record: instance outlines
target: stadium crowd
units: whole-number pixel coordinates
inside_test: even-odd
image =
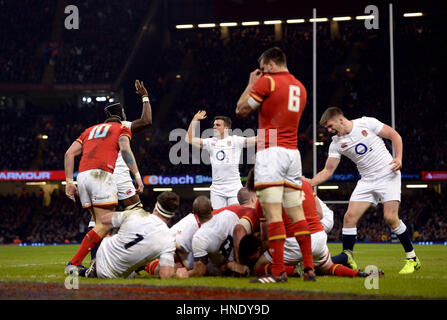
[[[202,123],[202,130],[211,127],[213,115],[230,115],[233,119],[233,128],[257,128],[257,117],[244,121],[233,116],[236,102],[248,79],[249,73],[257,67],[256,58],[266,47],[276,45],[283,47],[289,58],[288,67],[308,88],[308,103],[300,125],[299,144],[305,170],[310,167],[312,148],[312,52],[311,25],[286,25],[281,40],[276,40],[272,27],[231,28],[228,37],[224,37],[219,29],[173,31],[171,42],[164,50],[146,82],[151,96],[154,116],[163,108],[168,108],[168,114],[156,131],[151,129],[133,139],[132,146],[142,174],[196,174],[211,175],[210,165],[188,164],[172,165],[169,160],[169,150],[179,141],[169,141],[169,133],[178,127],[186,130],[197,109],[206,109],[210,117]],[[26,6],[18,6],[13,2],[0,0],[0,18],[9,28],[0,28],[0,42],[4,48],[0,54],[0,83],[40,83],[45,65],[51,61],[55,66],[54,83],[95,83],[114,82],[134,39],[147,5],[145,1],[120,2],[112,1],[78,2],[83,12],[81,23],[86,27],[75,33],[64,31],[59,49],[47,51],[55,9],[51,1],[27,2]],[[442,93],[443,43],[437,21],[409,21],[397,21],[396,32],[396,115],[396,128],[404,140],[403,173],[418,173],[422,170],[446,170],[447,140],[438,138],[447,136],[447,124],[442,120],[447,116]],[[350,119],[368,114],[391,125],[388,60],[386,30],[366,30],[348,22],[340,25],[338,32],[333,33],[328,25],[318,25],[318,104],[322,113],[324,106],[340,105]],[[64,152],[85,128],[102,120],[104,103],[93,102],[80,108],[65,102],[55,110],[44,109],[28,101],[23,110],[0,108],[0,170],[62,169]],[[54,193],[50,207],[29,205],[38,195],[2,196],[0,242],[9,243],[18,238],[23,242],[48,242],[79,241],[89,217],[62,195]],[[402,200],[402,218],[412,231],[419,233],[417,240],[447,240],[446,220],[443,215],[446,204],[442,197],[432,192],[413,202]],[[377,210],[371,208],[359,225],[359,239],[371,241],[389,240],[389,228],[377,216]],[[330,135],[320,126],[317,139],[325,144],[318,149],[318,170],[324,165]],[[335,224],[329,239],[337,241],[341,231],[343,208],[336,207]],[[349,161],[343,159],[335,173],[352,173],[356,170]],[[174,95],[172,105],[158,106],[166,95]],[[26,41],[10,42],[11,34],[22,34]],[[13,12],[28,17],[18,24],[11,21],[17,15],[8,13]],[[245,177],[251,165],[242,164],[241,175]],[[189,212],[191,205],[185,202],[179,212]],[[154,203],[145,203],[151,211]],[[63,219],[49,219],[57,215]],[[422,57],[415,62],[413,56]]]

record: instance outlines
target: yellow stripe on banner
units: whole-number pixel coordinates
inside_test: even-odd
[[[295,238],[297,236],[303,235],[307,235],[310,234],[310,231],[301,231],[299,232],[295,232],[294,234]]]
[[[275,89],[275,83],[274,79],[270,76],[266,76],[266,78],[270,79],[271,87],[270,85],[270,90],[272,93]]]
[[[263,102],[263,99],[257,95],[253,93],[250,93],[249,96],[250,96],[257,101],[261,103]]]
[[[283,235],[279,235],[270,237],[267,239],[270,241],[284,239],[286,239],[286,235],[284,233]]]

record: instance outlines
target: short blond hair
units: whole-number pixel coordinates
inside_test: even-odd
[[[323,126],[332,118],[336,116],[344,116],[343,112],[340,108],[336,107],[330,107],[326,109],[322,115],[319,122],[320,125]]]

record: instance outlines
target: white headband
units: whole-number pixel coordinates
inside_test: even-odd
[[[156,202],[155,207],[159,214],[168,219],[173,217],[175,213],[175,211],[173,212],[168,211],[161,206],[158,202]]]

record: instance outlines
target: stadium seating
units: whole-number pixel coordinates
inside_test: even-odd
[[[308,88],[308,103],[300,125],[299,142],[305,174],[310,175],[312,151],[312,69],[311,24],[284,26],[282,39],[276,41],[272,26],[231,28],[228,38],[223,37],[219,29],[172,30],[170,42],[164,49],[145,83],[151,93],[154,115],[158,114],[164,97],[171,95],[173,99],[166,116],[162,118],[162,125],[134,137],[132,144],[142,174],[211,174],[210,165],[169,164],[169,150],[177,141],[169,141],[169,131],[178,128],[186,129],[197,109],[206,109],[210,117],[202,123],[202,129],[211,127],[214,115],[227,115],[233,117],[233,128],[257,129],[257,116],[242,121],[234,116],[236,102],[246,85],[249,73],[257,67],[257,58],[263,50],[273,45],[282,46],[288,55],[288,67]],[[142,0],[128,2],[103,0],[91,2],[73,1],[83,11],[80,32],[63,31],[57,48],[50,45],[56,5],[51,1],[27,1],[27,6],[16,6],[14,2],[0,0],[0,19],[9,27],[0,29],[0,83],[41,83],[46,65],[53,63],[55,71],[52,83],[110,83],[115,81],[124,64],[148,5]],[[447,145],[445,123],[438,120],[447,118],[441,96],[445,46],[437,20],[398,21],[396,27],[396,128],[404,140],[403,173],[418,173],[422,170],[446,170]],[[371,31],[356,27],[354,21],[340,24],[339,33],[334,35],[328,25],[318,25],[318,116],[330,105],[341,105],[349,119],[367,115],[391,125],[387,30]],[[0,108],[0,170],[62,170],[64,152],[84,129],[102,120],[104,103],[94,102],[80,107],[64,100],[57,108],[42,108],[27,100],[24,109]],[[90,219],[61,195],[54,195],[50,208],[37,207],[30,210],[24,198],[3,197],[1,201],[1,227],[0,242],[9,243],[18,235],[22,241],[62,242],[79,240],[80,223]],[[431,192],[410,206],[403,198],[402,215],[407,226],[419,233],[419,240],[447,240],[446,220],[442,214],[446,207],[445,200]],[[389,230],[380,219],[375,219],[378,211],[371,209],[359,225],[359,237],[374,242],[384,234],[389,235]],[[325,143],[318,150],[318,170],[324,166],[330,135],[318,127],[318,140]],[[352,173],[355,169],[349,160],[342,160],[336,173]],[[340,233],[341,220],[337,220],[329,239],[337,240]],[[37,224],[34,229],[23,229],[22,225],[32,221]],[[242,164],[241,175],[246,175],[251,165]],[[62,211],[67,210],[60,220],[49,219]],[[26,17],[21,24],[14,23],[20,16]],[[189,204],[185,204],[181,213],[190,210]],[[336,217],[342,217],[342,210],[337,208]],[[21,42],[9,40],[22,36]],[[130,115],[138,115],[133,106]],[[41,135],[47,135],[49,139],[42,141]],[[144,203],[150,208],[153,203]]]

